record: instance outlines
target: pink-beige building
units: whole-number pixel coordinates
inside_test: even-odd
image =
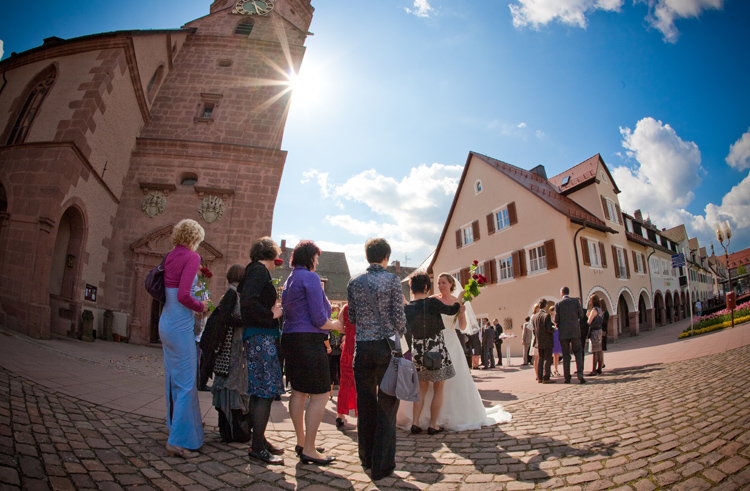
[[[436,250],[427,270],[435,276],[445,271],[457,277],[462,285],[468,280],[468,266],[475,260],[479,261],[481,271],[490,281],[472,304],[477,317],[489,319],[498,318],[504,326],[505,333],[520,335],[520,328],[526,316],[531,315],[533,305],[543,299],[559,301],[561,287],[568,286],[572,296],[586,299],[595,294],[610,312],[609,337],[615,339],[622,335],[637,335],[643,329],[652,329],[672,313],[655,312],[648,263],[653,248],[649,239],[626,229],[626,216],[621,211],[618,199],[619,189],[602,158],[598,154],[554,177],[548,179],[543,166],[526,170],[475,152],[470,152]],[[520,336],[510,341],[513,354],[521,353]],[[667,257],[672,244],[666,242],[659,249],[660,257]]]
[[[116,334],[140,344],[158,341],[159,304],[149,297],[142,286],[147,273],[171,248],[171,226],[182,218],[194,218],[206,229],[206,239],[198,251],[215,274],[210,290],[224,292],[226,269],[234,263],[247,264],[251,240],[270,234],[276,197],[287,153],[281,147],[290,100],[289,76],[299,70],[314,9],[308,0],[267,0],[260,11],[246,0],[206,1],[207,15],[176,29],[107,32],[73,39],[48,38],[38,47],[0,61],[3,82],[0,96],[0,324],[41,339],[54,334],[80,336],[82,314],[89,310],[99,331],[107,318]]]

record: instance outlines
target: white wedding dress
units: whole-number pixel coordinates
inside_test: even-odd
[[[442,315],[444,326],[443,334],[447,350],[456,372],[455,376],[445,381],[443,402],[439,417],[437,421],[438,425],[450,431],[458,431],[469,430],[511,421],[512,417],[510,413],[504,411],[502,405],[498,405],[487,408],[483,405],[480,395],[467,365],[463,349],[456,333],[453,316]],[[413,423],[413,403],[401,401],[397,416],[397,426],[409,431]],[[430,406],[434,389],[430,383],[425,399],[418,426],[424,429],[428,428],[430,421]],[[466,302],[467,327],[464,332],[470,333],[479,326],[470,304]],[[402,346],[406,346],[406,342],[402,340]]]

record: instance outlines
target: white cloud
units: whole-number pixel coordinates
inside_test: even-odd
[[[619,11],[624,4],[624,0],[517,0],[517,4],[509,4],[515,28],[529,26],[536,29],[551,22],[556,21],[569,26],[584,28],[589,24],[587,16],[599,10],[608,11]],[[645,3],[649,8],[649,13],[646,18],[648,23],[662,33],[665,42],[675,43],[680,35],[675,25],[675,20],[683,18],[698,18],[704,10],[713,9],[722,10],[724,0],[634,0],[634,3]]]
[[[515,27],[530,26],[534,29],[556,20],[564,24],[584,28],[588,23],[586,15],[597,10],[619,11],[625,0],[518,0],[518,3],[509,5]]]
[[[330,199],[354,202],[365,205],[366,210],[360,214],[344,214],[326,216],[327,221],[351,234],[362,237],[362,241],[357,243],[350,258],[348,251],[352,245],[337,245],[347,249],[347,258],[353,273],[355,267],[366,266],[363,247],[364,239],[380,236],[388,239],[392,249],[392,259],[403,261],[408,256],[410,265],[419,264],[432,250],[436,245],[458,184],[463,167],[458,165],[450,166],[435,163],[429,166],[423,164],[410,170],[409,174],[401,179],[382,175],[374,170],[369,170],[353,176],[340,184],[327,183],[328,188],[337,190],[330,195]]]
[[[413,9],[406,7],[405,10],[408,14],[413,14],[419,17],[429,17],[431,13],[434,13],[434,9],[430,5],[428,0],[414,0],[413,5]]]
[[[750,127],[747,132],[739,139],[735,143],[731,145],[729,153],[725,160],[732,167],[738,170],[742,171],[750,168]]]
[[[524,122],[521,123],[516,126],[520,129],[526,128],[527,126],[528,125]]]
[[[683,141],[670,126],[652,118],[644,118],[638,122],[635,129],[621,128],[626,156],[636,160],[634,167],[614,167],[610,169],[621,193],[618,197],[623,210],[631,213],[638,208],[659,227],[668,228],[684,224],[690,237],[698,237],[701,246],[709,247],[714,240],[714,224],[719,221],[729,220],[735,233],[732,243],[747,244],[750,240],[750,174],[724,196],[720,205],[709,203],[705,206],[704,215],[695,215],[685,209],[694,199],[696,190],[701,184],[701,175],[705,172],[701,165],[700,151],[695,143]]]
[[[4,43],[0,38],[0,58],[1,60],[4,54]]]
[[[303,184],[309,182],[311,178],[315,178],[317,183],[320,188],[321,197],[325,198],[329,197],[331,192],[332,188],[328,181],[329,175],[328,173],[322,173],[317,170],[313,169],[303,173],[303,178],[300,182]]]
[[[704,10],[711,9],[721,10],[723,7],[723,0],[636,0],[648,4],[650,12],[647,18],[649,23],[663,34],[663,38],[665,42],[675,43],[679,36],[679,32],[675,26],[675,20],[682,18],[697,18],[702,14]]]

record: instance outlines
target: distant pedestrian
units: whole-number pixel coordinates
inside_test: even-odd
[[[530,323],[530,318],[531,317],[527,316],[524,323],[522,327],[522,337],[523,365],[527,365],[532,364],[531,353],[530,353],[533,336],[533,331],[532,327]]]
[[[591,350],[593,354],[593,359],[592,372],[588,375],[593,376],[602,373],[603,361],[602,336],[602,329],[603,315],[599,306],[600,302],[596,295],[590,295],[587,308],[587,319],[589,326],[589,337],[591,341]]]
[[[553,339],[554,328],[550,316],[546,310],[547,302],[546,298],[539,301],[540,311],[534,315],[531,320],[537,342],[537,348],[539,357],[539,361],[537,371],[537,382],[547,384],[556,382],[550,379],[551,374]]]
[[[503,333],[503,328],[497,318],[493,320],[495,335],[495,340],[494,342],[498,357],[497,366],[502,366],[502,346],[503,340],[501,336]]]
[[[696,316],[699,317],[701,317],[702,313],[702,304],[700,300],[698,300],[695,305],[696,312]]]
[[[555,318],[555,305],[548,306],[550,316],[556,329],[553,335],[553,375],[560,376],[560,374],[558,370],[560,358],[562,354],[562,349],[559,337],[559,331],[554,320]]]
[[[484,369],[495,368],[495,362],[493,353],[493,349],[495,338],[495,330],[488,320],[485,323],[482,333],[482,358]]]
[[[602,327],[602,345],[603,351],[607,351],[608,324],[610,316],[605,302],[601,301],[601,307],[603,312]],[[601,367],[604,368],[604,365]]]
[[[348,305],[345,305],[339,317],[344,333],[341,348],[342,353],[340,360],[340,380],[339,389],[337,397],[337,412],[336,427],[340,429],[346,424],[346,416],[354,409],[356,415],[357,404],[355,387],[354,382],[353,361],[356,337],[356,326],[350,322],[348,313],[349,309]]]

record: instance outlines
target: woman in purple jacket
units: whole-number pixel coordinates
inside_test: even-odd
[[[281,343],[285,361],[287,378],[292,388],[289,409],[297,438],[296,451],[303,462],[324,465],[331,463],[336,458],[321,456],[315,445],[316,434],[324,414],[331,383],[328,358],[325,343],[330,329],[340,329],[339,322],[330,320],[331,306],[322,288],[320,278],[315,272],[321,251],[312,241],[301,241],[294,249],[291,260],[292,272],[285,284],[282,295],[282,307],[284,311],[284,320]],[[308,396],[310,401],[305,411],[305,404]]]

